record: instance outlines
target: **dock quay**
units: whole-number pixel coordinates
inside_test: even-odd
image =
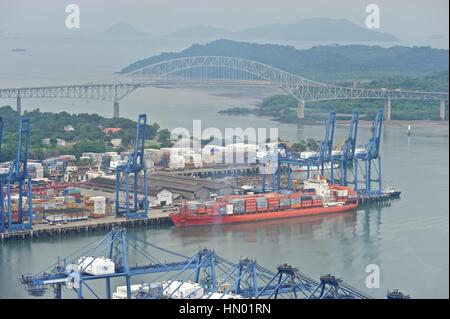
[[[161,226],[162,225],[170,225],[171,221],[169,217],[169,212],[164,212],[161,210],[152,210],[149,214],[149,218],[131,219],[127,219],[123,217],[108,216],[103,218],[93,219],[82,221],[69,222],[65,224],[52,225],[48,224],[37,224],[33,225],[33,229],[27,230],[22,230],[0,233],[0,241],[4,241],[17,239],[34,238],[47,237],[73,234],[94,232],[100,230],[108,230],[118,226],[124,228]]]
[[[378,204],[385,206],[390,206],[391,202],[391,198],[389,195],[385,194],[368,195],[364,195],[360,194],[358,198],[358,202],[359,206],[363,206],[361,207],[368,206]]]

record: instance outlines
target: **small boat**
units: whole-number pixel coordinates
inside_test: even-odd
[[[387,195],[392,198],[399,198],[401,193],[402,192],[394,187],[386,187],[383,191],[383,193]]]

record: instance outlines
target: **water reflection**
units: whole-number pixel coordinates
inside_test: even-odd
[[[321,238],[325,234],[351,236],[354,232],[357,219],[357,212],[344,212],[346,213],[331,214],[316,216],[310,216],[277,220],[258,221],[254,223],[224,224],[183,228],[174,227],[172,230],[172,236],[181,240],[194,237],[200,238],[204,241],[218,239],[216,238],[231,236],[240,238],[247,243],[257,242],[262,238],[269,240],[273,243],[278,243],[280,236],[287,236],[305,240]]]

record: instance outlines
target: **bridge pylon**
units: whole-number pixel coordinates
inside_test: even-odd
[[[119,117],[119,101],[115,100],[113,106],[114,104],[114,112],[113,117],[114,119],[118,119]]]
[[[303,100],[299,100],[298,102],[297,115],[297,119],[304,119],[305,115],[305,101]]]
[[[386,99],[385,98],[384,105],[384,120],[386,121],[390,121],[391,119],[391,113],[392,109],[391,100],[390,98]]]
[[[440,119],[441,121],[445,121],[445,112],[446,110],[445,99],[441,99],[440,102]]]
[[[21,98],[19,94],[17,97],[16,108],[16,110],[19,116],[21,116]]]

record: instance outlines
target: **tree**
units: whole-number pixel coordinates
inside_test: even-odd
[[[307,148],[306,143],[304,140],[302,140],[298,143],[293,143],[291,146],[291,150],[295,152],[302,152],[306,151]]]
[[[306,145],[307,149],[309,149],[311,151],[318,151],[319,147],[319,145],[318,141],[315,140],[311,138],[309,138],[308,140],[307,138]]]
[[[53,137],[51,138],[50,138],[49,142],[52,147],[56,147],[57,145],[57,139]]]
[[[171,134],[169,130],[165,129],[161,130],[159,132],[158,142],[161,144],[161,147],[171,147],[172,145],[170,138],[170,136]]]

